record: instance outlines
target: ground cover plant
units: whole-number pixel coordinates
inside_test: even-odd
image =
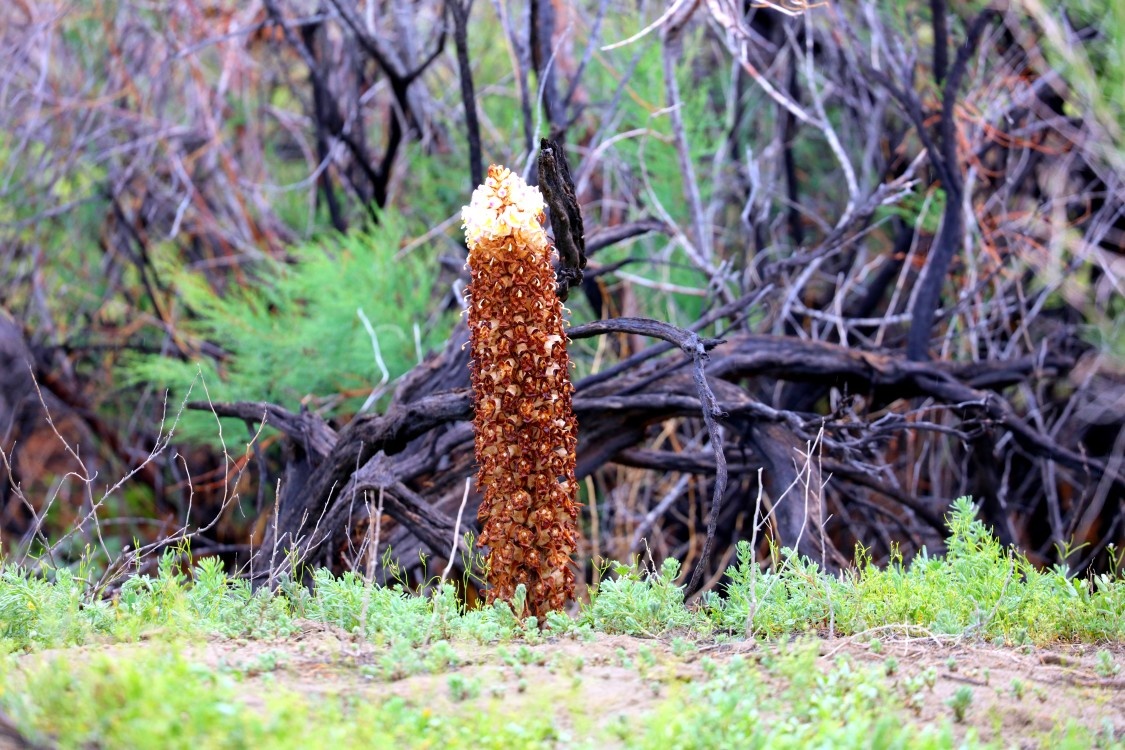
[[[0,572],[0,710],[27,738],[60,746],[145,747],[299,747],[319,736],[359,745],[526,747],[725,747],[745,741],[772,747],[1004,747],[1016,741],[1054,747],[1123,746],[1121,663],[1125,662],[1125,580],[1118,572],[1087,580],[1037,570],[987,532],[967,498],[953,505],[949,553],[886,569],[864,566],[841,578],[784,552],[765,570],[746,558],[731,567],[723,590],[689,606],[675,566],[617,565],[577,613],[519,620],[505,602],[466,609],[452,583],[435,580],[422,592],[316,569],[309,589],[287,579],[272,593],[227,574],[214,556],[183,572],[187,549],[166,552],[155,576],[126,576],[110,597],[92,595],[83,579],[62,568],[49,577],[6,564]]]

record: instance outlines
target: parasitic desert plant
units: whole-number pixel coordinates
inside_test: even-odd
[[[527,589],[523,613],[542,617],[573,599],[574,581],[571,558],[577,544],[575,458],[577,437],[562,308],[550,259],[551,248],[544,230],[544,202],[541,192],[504,167],[492,165],[485,182],[474,191],[470,204],[462,210],[471,276],[468,307],[478,482],[484,496],[478,515],[482,528],[479,544],[491,548],[487,561],[488,601],[516,602],[516,588],[522,584]]]

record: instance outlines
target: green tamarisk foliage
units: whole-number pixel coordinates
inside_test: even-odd
[[[249,276],[240,287],[233,277],[219,290],[200,273],[180,268],[162,268],[162,275],[175,285],[181,310],[177,334],[195,354],[187,360],[167,355],[138,355],[123,359],[120,373],[129,384],[148,384],[170,391],[169,408],[173,413],[181,399],[223,401],[269,401],[295,410],[302,401],[324,412],[350,412],[373,405],[376,396],[421,359],[427,349],[443,341],[451,328],[452,315],[433,312],[437,265],[419,249],[398,257],[403,235],[402,222],[388,210],[379,225],[347,235],[330,235],[287,250],[287,262],[265,259],[242,269]],[[213,414],[184,412],[177,430],[179,437],[194,440],[215,439],[216,427]],[[223,354],[211,355],[216,346]]]

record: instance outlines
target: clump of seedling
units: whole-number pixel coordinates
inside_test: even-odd
[[[476,678],[469,678],[459,674],[454,674],[449,676],[447,682],[452,700],[459,702],[478,697],[480,693],[480,681]]]
[[[1116,663],[1110,651],[1102,649],[1097,652],[1095,659],[1096,659],[1095,669],[1098,675],[1104,678],[1111,678],[1119,674],[1121,670],[1120,665]]]
[[[953,713],[955,721],[959,723],[963,722],[974,698],[972,689],[967,686],[961,686],[955,692],[947,701]]]

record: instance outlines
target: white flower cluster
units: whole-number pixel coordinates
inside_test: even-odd
[[[501,166],[492,165],[485,182],[474,190],[470,204],[463,207],[461,213],[467,244],[471,249],[481,242],[511,236],[519,240],[538,243],[541,236],[545,241],[545,234],[539,219],[544,210],[544,200],[538,187],[528,185],[520,176]]]

